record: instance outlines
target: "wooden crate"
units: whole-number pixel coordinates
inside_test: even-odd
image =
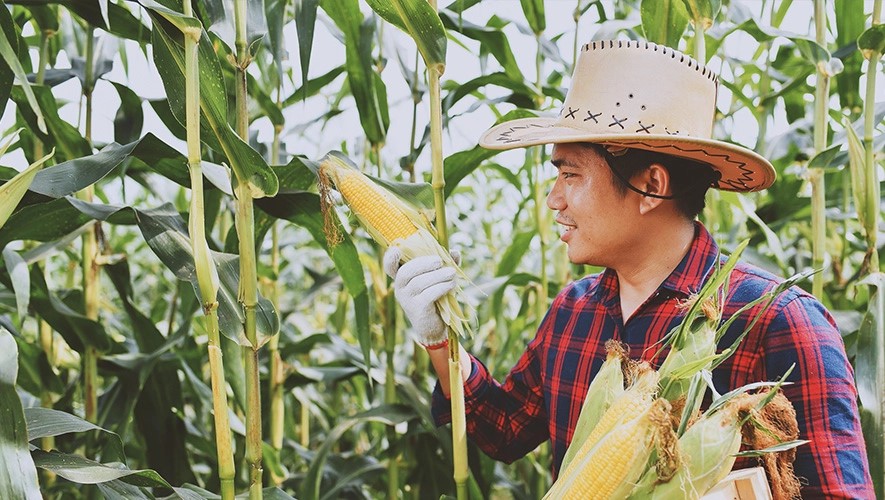
[[[771,500],[772,496],[763,467],[755,467],[755,468],[735,470],[730,473],[726,478],[710,491],[702,497],[702,500]]]

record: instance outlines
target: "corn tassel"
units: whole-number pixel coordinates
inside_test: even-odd
[[[611,406],[603,413],[601,418],[587,438],[581,444],[571,461],[561,474],[562,479],[574,474],[575,470],[588,454],[605,438],[626,422],[630,421],[647,412],[652,405],[657,388],[658,373],[645,365],[640,368],[640,373],[633,384],[612,402]]]
[[[573,459],[577,454],[582,444],[586,442],[592,431],[597,425],[605,412],[617,398],[624,393],[624,383],[622,369],[622,364],[625,354],[625,348],[612,339],[606,343],[607,358],[589,385],[574,433],[561,465],[561,470],[566,470]]]
[[[335,185],[347,205],[373,238],[385,247],[396,246],[401,250],[404,262],[420,256],[431,255],[439,256],[445,265],[455,268],[462,281],[469,281],[447,251],[442,247],[434,236],[433,229],[425,218],[403,201],[370,179],[356,168],[344,157],[337,154],[329,154],[320,162],[319,173],[322,190],[326,179],[330,179]],[[467,337],[474,310],[463,299],[463,293],[459,283],[454,290],[436,302],[437,308],[444,323],[461,336]]]
[[[659,399],[647,405],[640,415],[612,430],[585,456],[579,456],[573,463],[570,474],[562,477],[546,495],[544,499],[622,499],[631,491],[645,469],[653,447],[654,439],[659,429],[669,426],[670,404],[665,400]]]

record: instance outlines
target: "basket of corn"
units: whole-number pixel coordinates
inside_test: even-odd
[[[665,337],[660,347],[670,349],[657,371],[646,362],[627,359],[625,348],[613,340],[606,343],[607,358],[589,386],[573,437],[564,457],[559,476],[544,499],[699,499],[722,483],[732,470],[737,456],[761,456],[774,499],[798,498],[799,484],[791,472],[795,448],[807,442],[798,440],[798,429],[792,405],[779,390],[792,369],[779,381],[750,384],[723,395],[717,394],[711,382],[710,372],[731,355],[752,326],[752,320],[737,342],[717,353],[717,343],[738,315],[761,303],[766,307],[778,294],[798,280],[800,276],[788,280],[723,321],[722,309],[730,275],[746,242],[736,249],[725,263],[717,267],[700,292],[685,303],[685,319]],[[708,389],[712,394],[712,403],[702,412],[701,406]],[[742,442],[752,449],[741,452]]]

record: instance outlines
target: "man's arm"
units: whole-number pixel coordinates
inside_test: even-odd
[[[496,382],[482,363],[462,351],[462,360],[467,360],[470,366],[464,385],[467,434],[489,457],[509,463],[522,457],[549,438],[548,425],[549,421],[541,387],[540,369],[536,350],[539,342],[537,337],[526,350],[503,384]],[[451,422],[450,401],[444,393],[441,381],[434,390],[431,410],[437,426]]]
[[[804,293],[787,292],[782,306],[778,308],[762,339],[766,374],[771,381],[779,377],[793,364],[797,365],[788,380],[793,384],[784,387],[783,392],[793,404],[796,411],[801,439],[807,439],[811,443],[798,447],[794,470],[802,485],[802,498],[874,498],[866,453],[860,424],[853,370],[846,356],[842,339],[832,317],[816,299]]]
[[[437,375],[442,393],[446,398],[450,398],[450,385],[449,364],[448,347],[441,349],[427,350],[430,361]],[[460,350],[460,364],[462,380],[466,381],[471,373],[471,358],[463,346],[459,346]]]

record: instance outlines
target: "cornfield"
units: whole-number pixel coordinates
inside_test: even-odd
[[[748,146],[773,162],[779,178],[771,188],[755,194],[709,192],[702,220],[726,251],[750,240],[742,258],[784,277],[818,271],[801,283],[834,313],[856,374],[864,431],[877,496],[885,499],[885,278],[880,263],[885,101],[881,58],[885,48],[881,0],[450,0],[120,0],[0,0],[0,97],[7,102],[0,127],[0,498],[304,498],[540,498],[551,488],[550,451],[544,444],[513,464],[496,463],[463,437],[463,423],[436,428],[429,411],[434,379],[425,353],[405,336],[407,325],[382,266],[383,250],[343,203],[330,206],[316,175],[327,152],[346,159],[433,224],[441,247],[459,249],[461,269],[472,284],[461,291],[476,315],[465,335],[449,332],[451,363],[457,363],[459,342],[502,381],[539,326],[552,298],[567,282],[600,269],[569,264],[543,201],[555,175],[544,147],[501,153],[476,146],[479,134],[499,121],[560,111],[581,44],[600,39],[645,39],[689,53],[721,74],[715,137]]]

